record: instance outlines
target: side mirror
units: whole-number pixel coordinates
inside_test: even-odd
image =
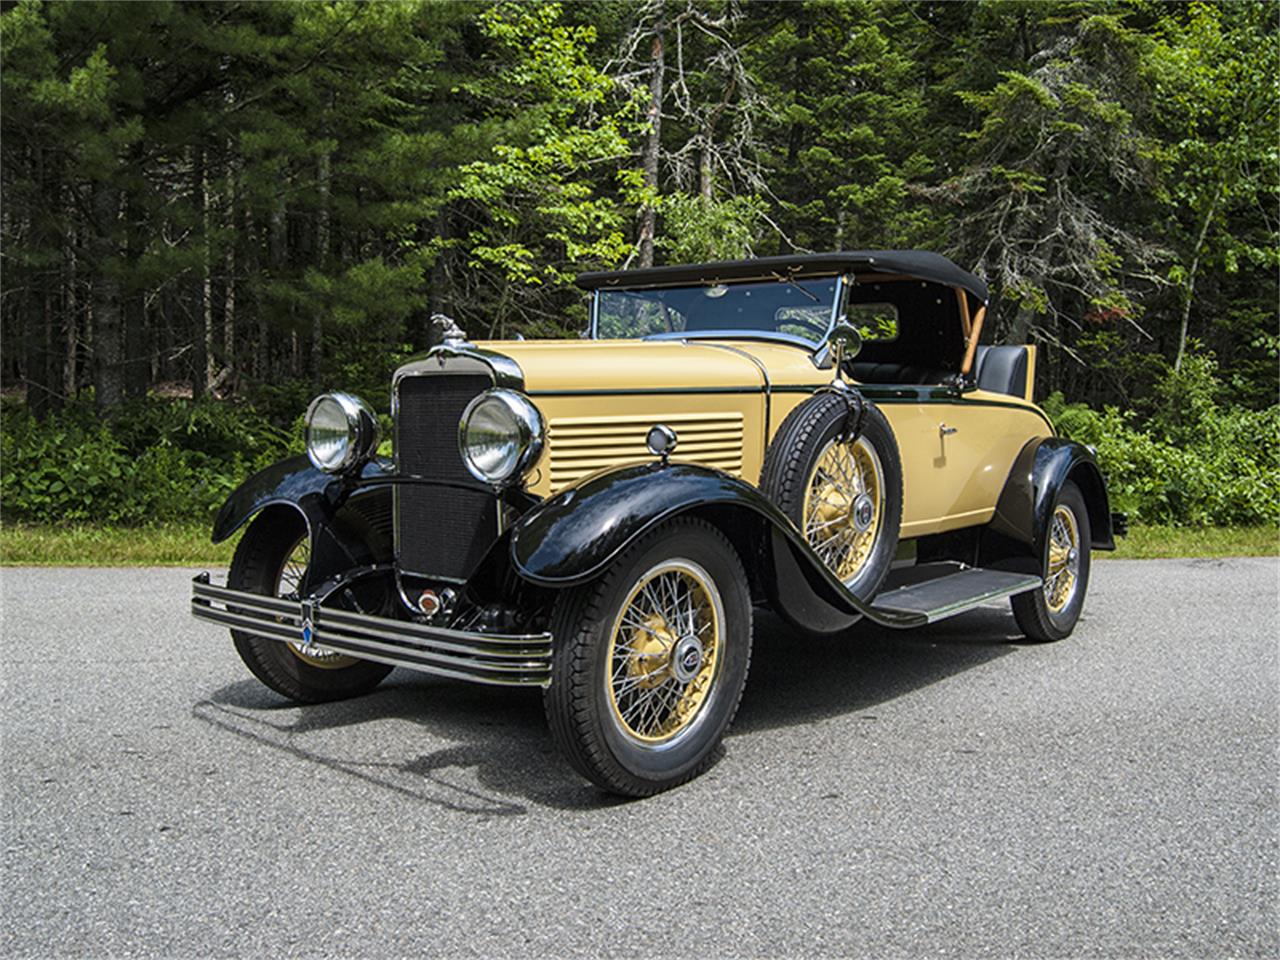
[[[837,368],[843,360],[852,360],[862,349],[863,340],[858,330],[842,319],[833,328],[827,338],[827,346],[835,356]]]
[[[859,332],[842,317],[835,325],[828,335],[823,347],[821,366],[825,367],[827,357],[832,359],[833,385],[842,386],[841,369],[844,361],[850,360],[860,352],[863,341]]]

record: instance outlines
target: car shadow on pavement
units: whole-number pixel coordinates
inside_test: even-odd
[[[483,819],[527,815],[529,806],[584,812],[627,802],[600,792],[584,782],[558,755],[547,732],[537,691],[481,687],[397,671],[373,694],[351,700],[300,707],[285,701],[251,678],[222,686],[192,707],[193,718],[228,734],[414,801]],[[1007,612],[982,610],[906,634],[863,625],[835,637],[816,639],[795,632],[769,613],[758,614],[751,675],[731,737],[739,737],[864,711],[1015,651],[1015,630]],[[419,740],[445,745],[423,752],[416,747]]]
[[[730,736],[817,722],[840,715],[857,714],[1016,651],[1023,639],[1006,606],[980,609],[923,628],[895,630],[862,623],[841,634],[820,638],[800,634],[769,612],[757,611],[750,677]]]

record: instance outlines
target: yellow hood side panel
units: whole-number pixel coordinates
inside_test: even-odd
[[[786,416],[832,376],[830,371],[816,368],[808,352],[789,345],[737,340],[729,342],[579,341],[494,341],[478,345],[515,359],[524,373],[527,390],[548,423],[548,443],[528,482],[531,493],[546,497],[598,471],[652,458],[644,446],[648,428],[661,421],[675,430],[680,438],[673,460],[704,463],[757,484],[766,448]],[[1029,438],[1052,434],[1036,407],[1025,399],[972,390],[956,401],[875,400],[895,432],[903,464],[904,488],[902,537],[907,538],[988,522],[1015,457]],[[765,371],[772,391],[766,436]]]

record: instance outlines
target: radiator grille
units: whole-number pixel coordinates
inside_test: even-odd
[[[574,483],[595,471],[630,461],[651,458],[644,443],[649,429],[658,421],[670,426],[679,436],[675,459],[697,462],[737,475],[742,474],[743,418],[741,413],[706,414],[552,419],[549,424],[550,482],[553,493]]]
[[[461,580],[470,574],[496,537],[496,500],[488,491],[438,485],[401,484],[396,487],[397,516],[396,545],[400,568],[405,572]],[[492,384],[486,376],[436,374],[404,378],[398,384],[398,409],[395,440],[398,469],[402,474],[458,483],[476,483],[462,461],[458,448],[458,422],[468,402]]]

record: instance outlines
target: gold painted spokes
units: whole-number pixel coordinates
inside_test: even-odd
[[[1060,504],[1055,509],[1051,524],[1048,563],[1044,587],[1046,602],[1051,612],[1059,613],[1070,603],[1078,583],[1079,567],[1079,529],[1074,512],[1064,504]]]
[[[310,539],[305,533],[287,554],[277,577],[276,596],[288,598],[297,598],[310,562]],[[318,647],[306,645],[300,641],[288,641],[288,647],[299,659],[311,665],[327,669],[335,669],[350,666],[356,662],[355,658]]]
[[[867,564],[879,533],[884,504],[884,479],[879,457],[864,437],[852,442],[830,441],[819,456],[806,488],[803,530],[806,538],[820,558],[848,585],[855,581]]]
[[[606,660],[608,673],[605,679],[615,719],[625,734],[647,746],[671,742],[694,724],[712,689],[720,666],[724,618],[721,599],[709,575],[701,566],[686,560],[672,560],[657,565],[643,575],[632,589],[614,622]]]

